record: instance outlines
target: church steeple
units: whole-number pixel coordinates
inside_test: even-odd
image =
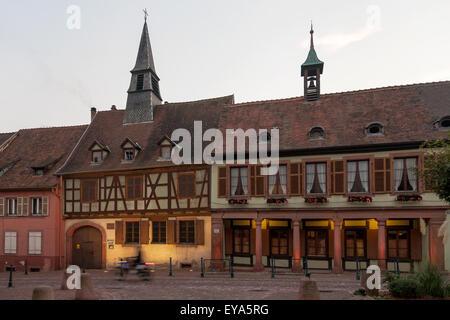
[[[131,78],[123,124],[148,122],[153,120],[153,106],[161,104],[162,100],[159,88],[159,78],[156,73],[155,68],[150,40],[147,23],[147,13],[145,9],[145,21],[141,37],[140,44],[135,66],[131,71]]]
[[[312,22],[311,24],[311,29],[310,33],[311,35],[310,50],[306,61],[302,64],[301,69],[301,73],[304,78],[304,96],[306,100],[311,101],[318,100],[320,96],[320,76],[323,72],[324,63],[318,58],[314,48],[314,41],[313,36],[314,32]]]

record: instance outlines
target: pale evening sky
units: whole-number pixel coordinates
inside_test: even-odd
[[[376,1],[354,0],[350,1],[250,0],[134,0],[130,1],[110,0],[73,0],[9,1],[1,0],[0,37],[0,105],[2,112],[0,119],[0,133],[26,128],[84,124],[90,121],[90,107],[108,111],[113,104],[124,109],[130,78],[130,71],[134,66],[144,19],[143,8],[149,11],[149,28],[157,74],[161,79],[160,86],[163,100],[171,102],[187,101],[234,94],[237,102],[295,97],[303,95],[300,68],[308,53],[310,20],[314,23],[316,52],[325,64],[322,80],[322,93],[347,91],[394,85],[446,80],[450,80],[450,1]],[[67,7],[74,4],[81,9],[80,29],[69,30]]]

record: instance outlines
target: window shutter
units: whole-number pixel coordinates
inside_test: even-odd
[[[5,206],[5,200],[4,198],[0,198],[0,216],[4,216]]]
[[[375,186],[375,193],[389,193],[391,189],[390,172],[390,158],[376,158],[375,161],[374,169],[373,173]]]
[[[175,232],[176,228],[176,221],[174,220],[168,220],[167,223],[167,231],[166,235],[167,239],[167,244],[175,244],[176,242]]]
[[[331,193],[334,194],[345,194],[345,178],[344,161],[342,160],[335,160],[331,162]]]
[[[29,206],[30,198],[23,198],[22,211],[22,215],[24,216],[28,216],[29,214],[29,208],[28,210]]]
[[[42,197],[42,216],[48,216],[49,214],[49,204],[48,197]]]
[[[264,187],[265,183],[264,176],[261,175],[261,170],[262,166],[260,165],[251,165],[250,167],[249,165],[250,173],[250,195],[253,196],[264,196],[265,194],[265,189]]]
[[[411,246],[410,244],[411,252],[411,259],[414,261],[418,261],[422,260],[422,237],[421,233],[419,229],[412,229],[410,235],[411,233]]]
[[[147,220],[143,220],[141,221],[140,222],[140,244],[148,244],[149,242],[149,221]]]
[[[22,216],[22,207],[23,199],[22,197],[18,197],[17,200],[17,216]]]
[[[226,197],[227,195],[227,184],[228,180],[227,175],[228,172],[227,167],[219,167],[218,170],[218,197]]]
[[[290,174],[290,194],[293,195],[303,195],[303,167],[302,163],[291,163],[289,172]]]
[[[195,221],[195,243],[198,245],[204,245],[205,241],[204,240],[204,220],[200,220],[200,219]]]
[[[115,244],[124,244],[124,222],[122,221],[116,221],[115,230]]]
[[[433,192],[432,188],[436,183],[436,181],[431,181],[433,180],[429,177],[425,176],[423,179],[422,183],[424,190],[424,192]],[[425,155],[423,171],[425,175],[426,174],[429,172],[429,168],[426,166],[426,162],[430,160],[431,158],[430,156],[426,156]]]

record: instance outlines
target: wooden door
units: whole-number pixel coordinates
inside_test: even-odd
[[[82,269],[84,265],[88,269],[101,269],[102,265],[102,239],[100,231],[93,227],[86,226],[78,229],[74,232],[72,240],[72,264],[77,265]]]

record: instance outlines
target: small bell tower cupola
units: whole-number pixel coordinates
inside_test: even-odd
[[[131,72],[132,76],[131,77],[130,86],[128,90],[128,95],[123,123],[126,124],[148,122],[153,120],[153,109],[155,105],[160,105],[162,101],[159,85],[160,79],[156,73],[150,40],[147,23],[147,11],[144,9],[145,17],[145,21],[141,37],[140,44],[135,66]]]
[[[311,25],[311,32],[310,30],[311,37],[310,50],[306,61],[302,64],[301,69],[301,73],[304,80],[304,96],[305,100],[310,101],[314,101],[320,99],[320,76],[323,72],[324,62],[320,61],[318,58],[314,48],[314,41],[313,36],[314,32],[312,22]]]

